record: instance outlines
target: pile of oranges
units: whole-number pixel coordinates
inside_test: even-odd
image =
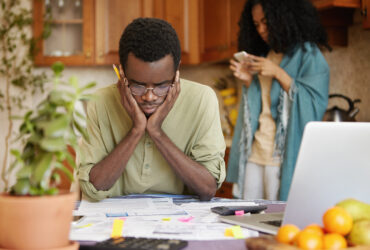
[[[347,241],[345,236],[352,230],[353,220],[349,213],[343,208],[335,206],[335,207],[330,208],[323,214],[323,227],[316,224],[312,224],[307,226],[301,230],[296,226],[292,224],[287,224],[280,227],[276,236],[278,242],[297,246],[302,249],[341,249],[347,247]]]

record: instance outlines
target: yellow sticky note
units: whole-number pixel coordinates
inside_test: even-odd
[[[229,237],[233,237],[233,233],[231,228],[226,228],[224,234],[224,236]]]
[[[162,221],[170,221],[172,219],[170,218],[162,218]]]
[[[121,237],[122,237],[122,232],[123,228],[124,220],[120,219],[115,219],[113,223],[113,226],[111,236],[112,238]]]
[[[240,226],[235,226],[231,227],[231,228],[233,235],[233,237],[237,239],[241,239],[245,237],[244,236],[243,234]]]

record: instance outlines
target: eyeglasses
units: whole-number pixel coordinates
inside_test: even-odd
[[[152,90],[153,94],[154,94],[157,96],[163,96],[167,94],[171,86],[173,86],[173,83],[164,83],[154,87],[155,88],[148,88],[142,85],[137,84],[133,83],[129,83],[128,79],[125,76],[125,82],[128,83],[128,87],[130,88],[132,94],[136,96],[142,96],[146,94],[148,90]]]

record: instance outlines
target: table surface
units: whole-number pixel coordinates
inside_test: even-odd
[[[211,240],[213,241],[206,240],[200,240],[202,241],[196,240],[189,240],[188,242],[188,246],[182,249],[185,250],[202,250],[206,249],[213,250],[223,250],[227,249],[240,250],[247,250],[246,246],[245,239],[233,239],[229,240]],[[267,209],[264,211],[268,213],[277,212],[283,212],[285,208],[285,203],[280,203],[276,204],[269,202],[271,201],[266,201]],[[80,242],[81,245],[85,245],[85,244],[89,245],[93,244],[90,242]],[[265,203],[265,202],[261,200],[262,201],[257,201],[257,203]]]

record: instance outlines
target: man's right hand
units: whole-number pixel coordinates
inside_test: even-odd
[[[253,77],[250,71],[249,67],[248,62],[245,62],[241,63],[231,59],[230,62],[230,68],[233,72],[234,76],[243,81],[246,86],[249,87],[250,83],[251,84]]]
[[[128,83],[121,68],[120,67],[120,72],[122,79],[117,82],[117,86],[121,97],[121,103],[131,118],[133,123],[133,125],[132,129],[136,129],[138,133],[139,132],[145,132],[147,122],[147,118],[143,112],[140,108],[133,96],[128,86]]]

